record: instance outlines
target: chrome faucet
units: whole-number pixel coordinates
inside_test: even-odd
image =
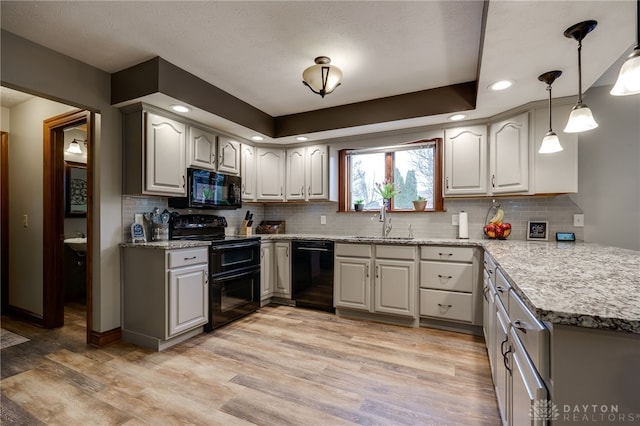
[[[384,202],[383,204],[380,211],[378,220],[383,224],[382,227],[382,236],[383,238],[387,238],[392,229],[391,220],[391,219],[387,214]]]

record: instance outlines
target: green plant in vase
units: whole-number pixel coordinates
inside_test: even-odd
[[[354,210],[357,211],[363,211],[364,207],[364,199],[356,199],[354,203]]]
[[[417,199],[413,201],[414,209],[417,211],[424,211],[426,207],[427,201],[423,196],[418,195]]]

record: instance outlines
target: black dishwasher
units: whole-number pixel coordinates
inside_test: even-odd
[[[333,299],[334,257],[334,241],[316,240],[293,240],[292,245],[292,297],[296,306],[334,312]]]

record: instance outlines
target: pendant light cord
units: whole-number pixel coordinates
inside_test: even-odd
[[[552,114],[551,110],[552,98],[552,88],[551,84],[548,84],[547,89],[549,93],[548,109],[549,121],[549,128],[548,133],[552,132]]]
[[[577,105],[582,105],[583,101],[582,100],[582,78],[581,73],[582,75],[581,62],[581,54],[582,44],[582,40],[581,38],[578,42],[578,70],[579,68],[578,82],[579,86],[578,99]]]

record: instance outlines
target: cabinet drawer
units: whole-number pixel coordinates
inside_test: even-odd
[[[452,261],[463,262],[473,262],[474,248],[470,247],[427,246],[426,246],[421,246],[420,258],[424,260]]]
[[[167,260],[168,268],[171,269],[179,267],[204,263],[208,263],[208,248],[204,247],[200,248],[172,250],[167,253]]]
[[[544,377],[548,377],[549,337],[549,331],[531,312],[518,295],[517,296],[512,289],[509,293],[509,317],[512,327],[512,332],[515,332],[538,371]]]
[[[471,293],[473,290],[473,264],[446,262],[420,261],[420,288],[427,288],[458,291]]]
[[[372,249],[371,245],[365,244],[345,244],[339,243],[335,245],[335,256],[358,257],[363,257],[368,258],[372,256]]]
[[[464,293],[458,293],[436,290],[424,289],[420,289],[420,315],[435,317],[442,319],[472,322],[472,305],[473,299],[472,294]]]
[[[415,246],[404,246],[382,245],[376,245],[376,258],[392,259],[411,260],[415,260],[416,256],[416,251]]]
[[[492,281],[495,281],[495,274],[496,266],[494,261],[489,254],[485,250],[484,255],[484,267],[487,271]]]
[[[510,312],[509,299],[508,295],[511,288],[511,286],[506,279],[502,272],[498,269],[496,269],[495,280],[495,286],[496,292],[498,296],[505,308],[508,313]]]

